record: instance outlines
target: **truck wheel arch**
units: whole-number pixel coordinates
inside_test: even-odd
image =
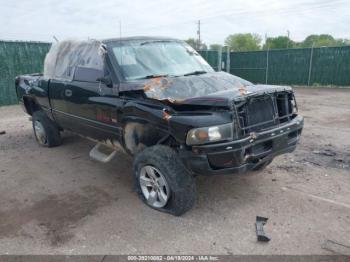
[[[168,131],[156,127],[150,123],[144,121],[140,121],[131,120],[124,122],[123,135],[123,141],[125,148],[129,154],[134,155],[146,148],[164,142],[169,139],[163,139],[171,136]]]
[[[26,110],[29,115],[33,115],[34,112],[38,111],[42,110],[41,109],[40,105],[36,102],[36,100],[30,97],[23,96],[23,103]]]

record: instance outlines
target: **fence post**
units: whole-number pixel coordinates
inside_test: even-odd
[[[308,76],[308,86],[310,86],[311,76],[312,69],[313,55],[314,43],[313,43],[311,48],[310,55],[309,69]]]
[[[226,72],[229,73],[230,73],[230,49],[228,45],[227,47],[227,51],[226,66]]]
[[[222,48],[221,46],[218,50],[218,71],[221,71],[222,59]]]
[[[269,48],[267,49],[266,60],[266,67],[265,72],[266,70],[265,80],[265,84],[267,84],[268,80],[268,76],[269,62]]]

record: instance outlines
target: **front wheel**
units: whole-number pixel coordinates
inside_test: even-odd
[[[157,210],[170,213],[177,216],[182,215],[193,207],[195,201],[196,191],[194,178],[186,169],[174,150],[169,147],[161,145],[157,145],[145,149],[136,156],[134,162],[134,170],[136,187],[140,197],[147,205]]]

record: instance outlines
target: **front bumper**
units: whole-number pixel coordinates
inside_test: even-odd
[[[253,133],[249,136],[245,138],[229,142],[207,145],[193,146],[191,151],[181,151],[180,156],[185,165],[192,173],[204,175],[242,173],[253,169],[264,162],[271,161],[275,156],[294,151],[297,143],[299,141],[304,121],[302,116],[297,116],[291,121],[287,123],[265,131]]]

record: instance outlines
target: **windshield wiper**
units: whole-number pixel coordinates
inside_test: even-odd
[[[144,76],[137,78],[134,79],[134,80],[149,79],[163,77],[178,77],[182,75],[178,75],[162,74],[151,74],[149,75]],[[205,74],[208,72],[203,70],[202,70],[198,70],[196,71],[192,71],[194,72],[187,73],[181,76],[185,76],[196,75]]]
[[[152,75],[148,75],[138,78],[136,78],[136,80],[141,79],[148,79],[162,77],[167,77],[172,75],[166,74],[150,74]]]
[[[207,71],[201,70],[196,70],[198,71],[194,71],[189,73],[184,74],[184,76],[196,75],[205,74],[207,73]]]

